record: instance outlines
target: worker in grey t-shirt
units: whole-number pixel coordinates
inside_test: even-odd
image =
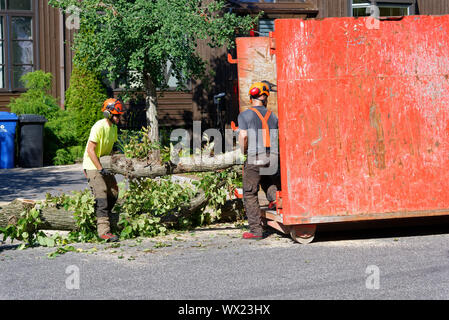
[[[267,83],[263,82],[256,82],[251,87],[249,91],[250,99],[252,107],[241,113],[238,118],[239,132],[239,143],[242,153],[247,154],[247,159],[244,165],[243,174],[243,193],[244,203],[249,225],[250,231],[243,234],[243,239],[263,239],[263,231],[260,208],[258,198],[259,184],[264,190],[271,205],[276,201],[276,192],[280,187],[280,183],[278,162],[279,158],[278,153],[278,120],[275,114],[266,108],[269,95],[269,87]]]

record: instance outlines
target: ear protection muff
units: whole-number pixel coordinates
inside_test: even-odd
[[[112,115],[112,113],[108,110],[104,110],[106,111],[103,111],[104,118],[109,119],[111,119]]]
[[[250,96],[253,97],[258,97],[260,95],[261,91],[259,88],[255,87],[251,89],[250,92]]]
[[[265,99],[263,100],[258,98],[262,93],[260,89],[261,88],[255,87],[251,89],[249,93],[250,93],[250,101],[254,100],[252,99],[257,100],[263,102],[263,105],[266,106],[268,101]],[[266,90],[265,86],[264,89],[265,90]]]

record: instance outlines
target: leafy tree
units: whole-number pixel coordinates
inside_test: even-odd
[[[50,0],[49,4],[63,9],[68,16],[75,14],[79,19],[79,31],[74,39],[75,63],[97,72],[106,72],[109,80],[130,89],[132,83],[134,89],[142,89],[146,94],[147,118],[150,129],[149,135],[152,142],[158,141],[158,123],[156,109],[157,105],[156,88],[164,89],[167,85],[166,71],[168,61],[172,64],[172,74],[181,80],[179,84],[181,89],[185,79],[198,78],[205,72],[205,62],[196,51],[198,40],[207,40],[210,47],[231,46],[236,32],[245,32],[252,28],[256,18],[238,16],[229,10],[225,1],[220,0],[85,0]]]

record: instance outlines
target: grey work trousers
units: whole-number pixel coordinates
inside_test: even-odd
[[[280,190],[280,177],[278,173],[274,175],[260,175],[261,166],[245,163],[243,171],[243,193],[244,205],[248,221],[250,232],[261,237],[263,231],[260,208],[258,197],[259,185],[266,194],[267,200],[271,202],[276,200],[276,194],[277,190]],[[264,166],[268,168],[268,165]]]
[[[118,198],[118,189],[117,182],[114,175],[108,175],[104,176],[100,174],[99,170],[84,170],[88,181],[89,188],[90,187],[95,199],[95,211],[98,218],[105,217],[109,217],[110,214]]]

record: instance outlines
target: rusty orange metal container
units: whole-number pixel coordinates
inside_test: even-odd
[[[239,89],[239,111],[242,112],[246,110],[250,105],[249,95],[248,92],[251,85],[256,82],[264,80],[269,82],[273,87],[267,107],[273,112],[277,114],[277,96],[275,87],[276,85],[276,57],[271,49],[271,40],[267,37],[250,37],[248,38],[237,38],[237,59],[235,60],[229,58],[228,61],[238,65]]]
[[[275,30],[269,42],[275,56],[279,126],[282,188],[280,195],[283,207],[274,212],[265,211],[266,216],[274,227],[287,232],[297,230],[300,237],[308,227],[314,233],[315,225],[323,223],[449,215],[449,16],[411,16],[392,20],[374,21],[369,18],[332,18],[321,20],[280,19],[275,21]]]

